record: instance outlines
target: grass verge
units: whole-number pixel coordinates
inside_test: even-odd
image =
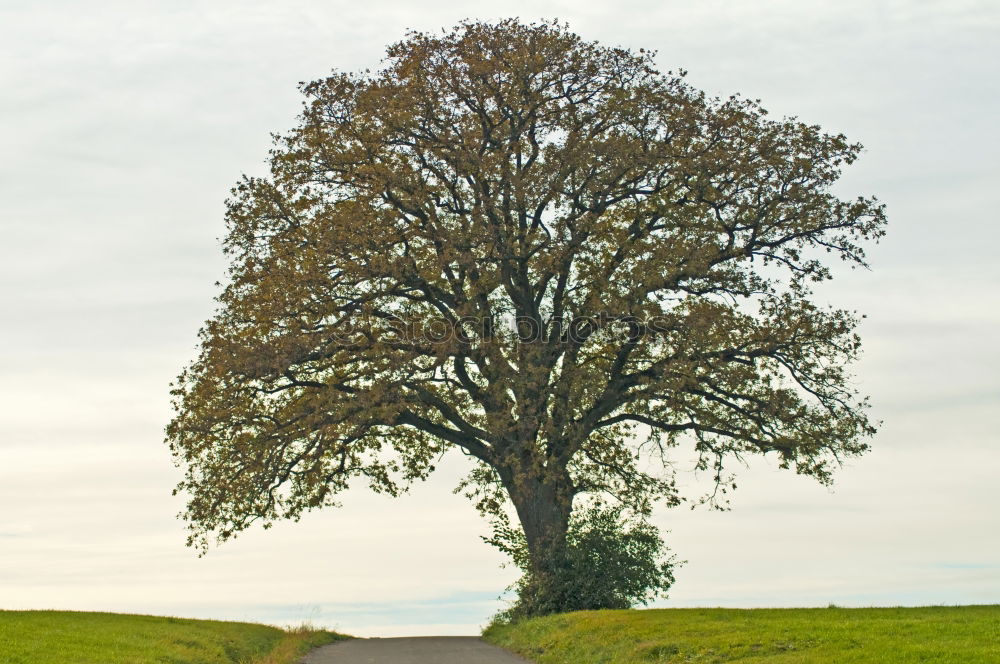
[[[309,649],[347,637],[334,633],[305,627],[289,630],[259,624],[106,613],[51,611],[0,611],[0,664],[292,664]]]
[[[487,641],[512,650],[540,664],[601,664],[670,663],[810,664],[829,663],[845,664],[876,663],[992,664],[1000,661],[1000,605],[901,608],[753,609],[662,609],[580,612],[543,617],[511,625],[491,625],[484,634]]]
[[[269,653],[251,660],[250,664],[293,664],[299,661],[301,657],[314,648],[351,637],[323,630],[318,630],[306,625],[287,630],[282,638]]]

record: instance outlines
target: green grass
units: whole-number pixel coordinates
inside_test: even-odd
[[[346,637],[330,632],[301,628],[287,631],[275,627],[258,624],[105,613],[50,611],[0,611],[0,664],[291,664],[310,649]]]
[[[959,664],[1000,663],[1000,605],[979,606],[843,609],[663,609],[578,612],[528,620],[515,625],[493,625],[483,635],[489,641],[519,653],[540,664],[726,663],[755,664],[952,663]]]

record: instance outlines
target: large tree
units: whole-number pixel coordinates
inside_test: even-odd
[[[602,496],[644,514],[655,500],[678,503],[671,453],[688,444],[720,489],[728,488],[730,462],[752,454],[775,454],[783,466],[827,483],[840,460],[863,452],[874,427],[845,370],[859,352],[856,315],[813,303],[811,284],[831,278],[829,259],[865,266],[863,244],[883,235],[884,212],[875,198],[840,199],[830,191],[843,166],[855,160],[861,146],[794,119],[771,120],[757,102],[740,97],[710,99],[678,75],[656,71],[652,54],[587,43],[558,23],[526,25],[510,20],[494,24],[465,22],[447,34],[412,33],[389,49],[384,68],[376,73],[337,74],[301,86],[307,100],[297,128],[275,139],[268,178],[242,178],[228,202],[226,251],[232,266],[216,313],[201,331],[201,353],[174,385],[175,413],[166,437],[186,476],[177,489],[187,495],[192,544],[227,539],[257,520],[265,524],[331,503],[355,476],[391,495],[428,474],[440,453],[454,447],[477,462],[464,486],[486,513],[500,514],[509,500],[525,536],[531,569],[541,571],[562,549],[575,497]]]

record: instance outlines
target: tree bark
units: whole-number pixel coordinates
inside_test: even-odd
[[[567,589],[563,587],[561,571],[565,563],[566,540],[572,504],[572,485],[568,474],[564,471],[545,478],[514,472],[505,484],[516,511],[525,536],[528,550],[528,585],[522,589],[519,605],[530,616],[563,611]]]
[[[571,497],[553,483],[547,483],[531,477],[520,481],[518,486],[510,494],[523,529],[532,558],[553,546],[561,546],[565,541],[570,511]]]

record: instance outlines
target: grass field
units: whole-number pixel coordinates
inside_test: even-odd
[[[0,611],[0,664],[291,664],[311,648],[346,637],[329,632],[301,629],[288,631],[267,625],[121,614],[49,611]]]
[[[484,635],[488,641],[513,650],[540,664],[725,663],[755,664],[872,663],[909,663],[1000,664],[1000,605],[983,606],[840,609],[664,609],[580,612],[534,619],[515,625],[491,626]]]

